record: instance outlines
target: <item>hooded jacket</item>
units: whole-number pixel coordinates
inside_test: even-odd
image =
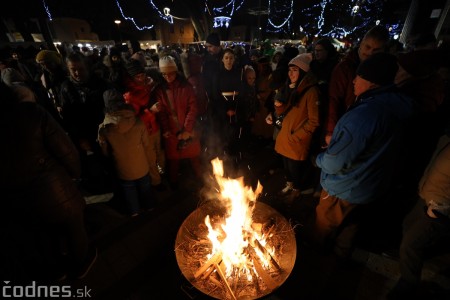
[[[131,79],[127,84],[127,91],[124,95],[125,101],[133,106],[137,115],[139,116],[145,125],[148,131],[148,134],[154,134],[159,132],[159,125],[155,113],[151,112],[150,108],[154,103],[150,103],[151,94],[155,85],[152,80],[149,84],[144,85],[136,83]]]
[[[281,129],[277,136],[275,146],[275,151],[280,154],[288,158],[295,160],[307,160],[311,142],[314,132],[319,125],[319,91],[316,78],[309,72],[300,82],[295,92],[291,94],[288,105],[293,106],[283,119]],[[293,99],[301,94],[301,99]]]
[[[348,112],[343,115],[335,127],[330,144],[325,152],[319,154],[316,159],[317,166],[322,169],[321,176],[321,185],[331,195],[355,204],[363,204],[368,203],[384,195],[390,186],[403,141],[404,128],[413,113],[413,107],[412,100],[406,96],[387,86],[367,91],[360,96],[355,105],[350,108]]]
[[[123,109],[107,114],[104,121],[100,126],[98,139],[103,153],[108,156],[112,157],[118,177],[123,180],[135,180],[143,177],[148,174],[151,159],[149,155],[150,151],[149,138],[146,127],[140,119],[136,117],[134,112],[132,109]]]

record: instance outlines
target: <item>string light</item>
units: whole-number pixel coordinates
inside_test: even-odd
[[[293,0],[274,0],[276,1],[269,0],[268,7],[268,31],[274,32],[278,32],[282,31],[284,26],[287,24],[287,31],[290,31],[290,19],[293,13]],[[279,25],[274,24],[273,19],[275,18],[280,19],[284,19],[278,16],[278,13],[286,15],[287,12],[289,12],[283,21]],[[279,3],[283,1],[285,3]]]
[[[140,29],[140,31],[152,29],[154,26],[155,25],[146,26],[142,26],[142,27],[137,25],[134,19],[135,18],[125,16],[125,15],[121,6],[118,0],[116,0],[116,3],[118,7],[123,18],[132,22],[139,31]]]
[[[43,5],[48,17],[51,22],[52,20],[53,19],[51,14],[49,8],[46,3],[45,0],[42,0]]]
[[[213,8],[213,12],[216,12],[220,14],[226,15],[233,16],[234,12],[240,9],[243,4],[246,1],[244,0],[240,0],[239,4],[237,6],[236,4],[236,0],[231,0],[225,5],[221,7],[217,7]],[[231,8],[231,9],[229,13],[225,13],[230,6]],[[205,1],[206,5],[207,5],[208,0]]]
[[[173,24],[173,18],[171,14],[170,13],[170,8],[168,14],[164,13],[161,12],[156,6],[153,2],[152,0],[149,0],[150,5],[152,6],[155,11],[157,11],[158,15],[163,19],[170,23],[171,24]]]
[[[352,34],[362,35],[368,28],[381,14],[383,5],[383,1],[375,0],[356,0],[348,1],[351,3],[345,3],[345,1],[338,3],[332,0],[322,0],[321,2],[303,10],[302,14],[309,18],[304,19],[303,27],[309,32],[318,36],[345,37]],[[325,15],[330,15],[334,16],[333,20],[325,19]],[[311,22],[311,19],[317,19],[317,23]],[[327,13],[333,10],[333,14],[329,14]]]

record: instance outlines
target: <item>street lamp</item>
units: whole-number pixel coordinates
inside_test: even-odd
[[[122,43],[122,38],[120,28],[121,20],[116,20],[113,22],[117,25],[119,36],[119,42]]]

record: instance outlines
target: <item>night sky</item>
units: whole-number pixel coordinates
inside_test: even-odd
[[[115,27],[114,20],[118,19],[122,20],[122,29],[126,32],[138,32],[131,21],[124,20],[116,3],[116,0],[14,0],[7,4],[12,8],[7,10],[3,9],[0,15],[12,17],[19,21],[23,18],[37,17],[42,18],[47,18],[43,3],[47,4],[53,18],[66,17],[80,18],[86,20],[91,24],[92,30],[101,36],[102,32],[111,32],[111,26]],[[143,26],[156,25],[160,18],[156,10],[153,9],[149,0],[118,0],[126,16],[134,18],[139,26]],[[188,17],[186,8],[182,4],[188,5],[190,9],[194,12],[204,13],[205,0],[152,0],[161,12],[165,6],[170,7],[172,15],[180,17]],[[246,0],[241,8],[234,15],[232,21],[232,25],[243,25],[256,24],[259,20],[263,26],[267,23],[267,16],[256,17],[248,13],[248,8],[256,8],[260,5],[267,6],[269,0]],[[302,17],[301,12],[302,8],[310,6],[321,1],[317,0],[294,0],[294,21],[291,28],[299,28],[297,22]],[[393,15],[392,11],[400,5],[408,5],[409,0],[379,0],[384,2],[386,8],[390,10],[388,14]],[[230,0],[208,0],[208,3],[212,6],[226,3]],[[281,0],[277,3],[286,2],[286,0]],[[274,4],[278,0],[272,0]],[[350,2],[351,4],[351,0],[341,0]],[[240,1],[236,0],[236,4]]]

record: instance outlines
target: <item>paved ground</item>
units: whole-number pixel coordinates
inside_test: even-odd
[[[187,178],[178,191],[160,192],[159,206],[155,211],[133,218],[123,215],[114,200],[104,203],[97,203],[88,205],[87,222],[92,241],[97,244],[99,251],[98,260],[86,278],[79,281],[67,281],[63,283],[78,288],[86,287],[91,289],[91,295],[98,299],[210,299],[190,285],[181,273],[176,261],[174,247],[177,232],[183,221],[197,207],[200,198],[195,187],[196,183]],[[396,247],[397,230],[392,229],[388,235],[376,235],[377,227],[367,230],[359,239],[358,246],[353,255],[354,264],[342,266],[332,255],[323,255],[303,245],[299,233],[313,211],[318,199],[311,196],[307,196],[296,202],[289,208],[285,207],[275,195],[284,183],[282,170],[277,168],[276,160],[271,150],[267,148],[252,154],[250,158],[245,158],[239,172],[253,185],[258,179],[265,188],[260,200],[272,206],[285,216],[295,228],[297,235],[297,259],[292,273],[284,284],[264,299],[351,299],[374,300],[383,299],[398,277],[398,263],[394,260],[381,255],[381,251]],[[420,299],[450,299],[449,255],[443,255],[427,262],[424,272],[424,287],[429,293],[416,295]],[[390,226],[378,226],[380,232]],[[380,222],[387,222],[390,220],[381,218]]]

